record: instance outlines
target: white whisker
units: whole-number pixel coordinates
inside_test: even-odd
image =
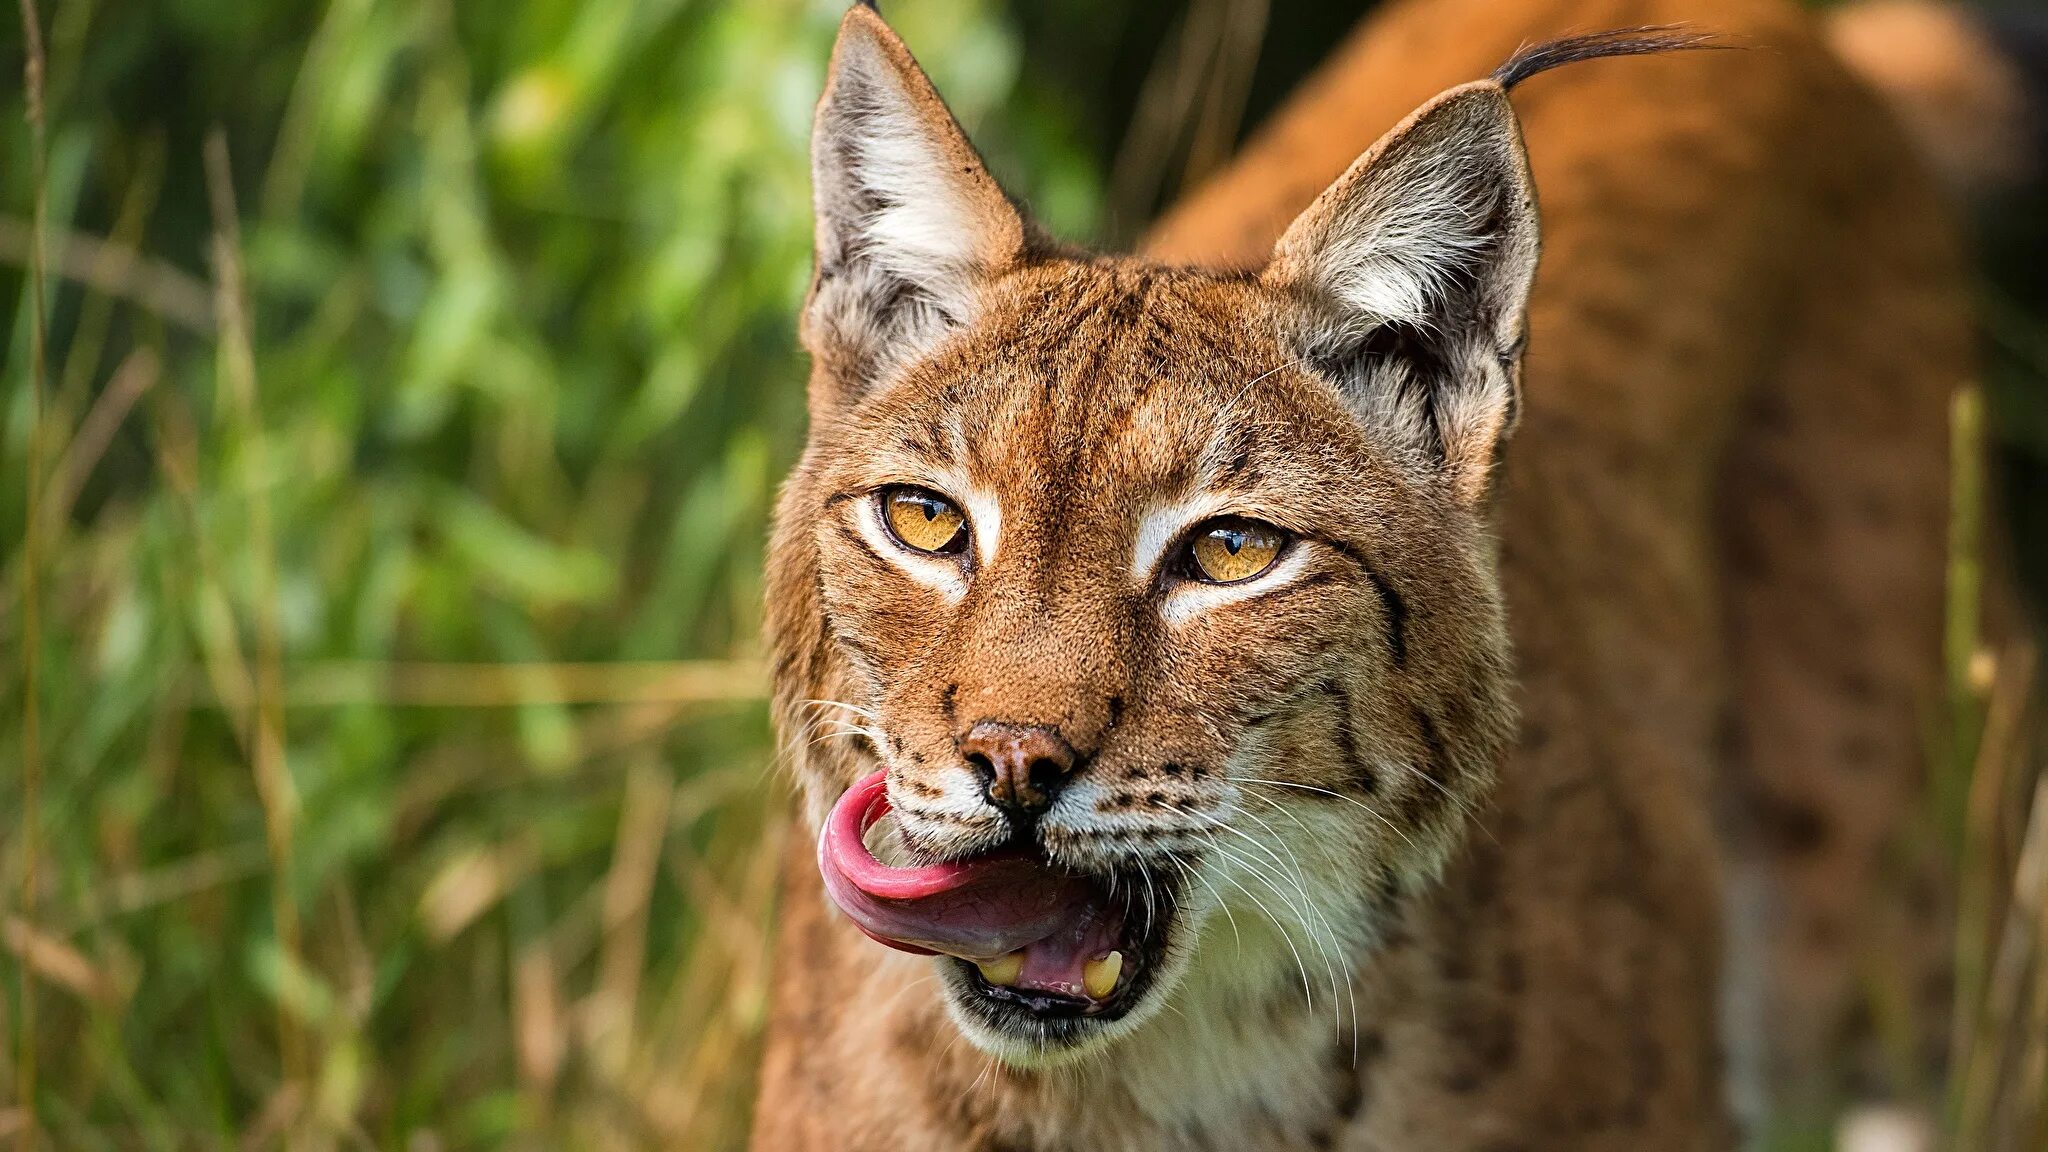
[[[1272,922],[1293,955],[1302,980],[1305,1000],[1309,1011],[1313,1012],[1313,995],[1306,967],[1287,927],[1257,896],[1232,877],[1225,875],[1223,880],[1244,894]],[[1219,844],[1215,847],[1226,856],[1232,855]]]
[[[1357,798],[1319,787],[1292,782],[1245,777],[1231,777],[1232,782],[1290,788],[1316,793],[1341,800],[1359,807],[1398,836],[1412,848],[1419,848],[1406,833],[1369,805]]]

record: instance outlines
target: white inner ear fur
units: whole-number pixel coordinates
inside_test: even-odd
[[[877,46],[868,39],[849,42],[840,62],[842,91],[834,96],[847,104],[837,128],[850,155],[851,191],[876,206],[853,224],[849,256],[872,261],[882,272],[920,288],[946,307],[964,309],[971,300],[971,276],[978,268],[984,243],[976,218],[973,189],[963,186],[943,140],[935,136]]]
[[[812,164],[818,274],[805,313],[805,341],[835,377],[831,397],[835,402],[858,395],[974,317],[980,287],[1022,253],[1026,230],[1021,218],[998,188],[908,52],[876,15],[856,5],[843,22],[830,79],[814,124]]]
[[[1364,325],[1393,322],[1433,328],[1457,277],[1477,273],[1499,245],[1514,239],[1501,236],[1499,201],[1517,190],[1502,180],[1503,171],[1495,155],[1501,143],[1475,121],[1422,148],[1390,148],[1347,195],[1339,195],[1319,229],[1301,239],[1311,246],[1302,263],[1307,279],[1326,293],[1331,304]]]
[[[1509,429],[1514,409],[1515,361],[1540,244],[1534,201],[1517,121],[1500,85],[1483,82],[1451,90],[1432,101],[1368,152],[1291,225],[1277,246],[1265,280],[1299,300],[1296,341],[1304,357],[1330,371],[1341,393],[1368,431],[1419,466],[1439,469],[1459,500],[1470,503],[1482,496],[1498,441]]]

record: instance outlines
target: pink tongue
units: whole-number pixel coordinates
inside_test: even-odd
[[[1022,949],[1025,956],[1017,987],[1083,997],[1084,964],[1113,950],[1122,929],[1121,916],[1108,907],[1100,888],[1085,878],[1059,871],[1030,856],[1013,852],[914,868],[893,868],[876,859],[864,844],[864,833],[889,810],[885,773],[879,771],[855,784],[835,805],[819,838],[819,864],[827,892],[835,903],[867,936],[892,947],[919,954],[943,953],[975,961],[992,960]]]

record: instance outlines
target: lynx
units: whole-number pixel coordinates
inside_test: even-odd
[[[1971,372],[1965,269],[1944,197],[1880,103],[1844,71],[1802,11],[1779,0],[1411,0],[1382,8],[1222,174],[1167,214],[1135,256],[1089,255],[1053,241],[1001,190],[903,44],[868,6],[847,13],[815,124],[816,271],[803,316],[811,437],[782,494],[771,548],[769,610],[777,716],[815,843],[789,859],[754,1146],[761,1150],[1333,1149],[1450,1152],[1728,1149],[1745,1093],[1802,1066],[1843,1032],[1856,955],[1903,940],[1877,896],[1880,858],[1909,805],[1938,666],[1947,397]]]

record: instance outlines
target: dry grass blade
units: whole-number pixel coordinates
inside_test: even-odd
[[[1972,1054],[1966,1107],[1957,1142],[1966,1147],[2010,1147],[2015,1152],[2032,1152],[2018,1147],[2012,1137],[2033,1124],[2014,1114],[2024,1053],[2014,1049],[2022,1037],[2012,1024],[2033,1016],[2025,1002],[2029,996],[2029,972],[2043,960],[2036,952],[2042,929],[2040,917],[2048,898],[2048,775],[2036,782],[2025,835],[2012,886],[2012,895],[1987,995],[1987,1016],[2003,1026],[1983,1039]]]
[[[1985,536],[1985,403],[1981,388],[1973,385],[1956,390],[1950,408],[1950,520],[1948,533],[1945,620],[1945,657],[1954,772],[1943,774],[1936,800],[1946,829],[1960,825],[1963,781],[1957,777],[1974,763],[1979,732],[1975,721],[1978,690],[1973,673],[1982,641],[1983,559]]]
[[[2029,704],[2035,689],[2035,653],[2031,646],[2018,646],[1999,659],[1978,753],[1969,777],[1958,866],[1956,953],[1950,1052],[1967,1053],[1974,1050],[1982,1007],[1989,952],[2000,922],[1998,906],[2004,893],[2000,847],[2001,825],[2015,767],[2025,758]]]
[[[120,360],[141,350],[123,337],[136,327],[153,328],[156,317],[125,298],[84,285],[78,295],[76,319],[70,325],[61,361],[52,364],[53,384],[52,400],[53,432],[66,434],[92,391],[101,366],[111,351]],[[163,191],[168,147],[158,140],[139,148],[103,247],[99,250],[94,269],[112,273],[125,256],[139,253]],[[53,229],[53,241],[61,245],[70,233],[65,229]],[[153,353],[161,350],[144,343]]]
[[[568,1049],[568,1030],[560,985],[561,977],[549,940],[543,938],[526,946],[516,960],[512,985],[512,1018],[521,1083],[537,1114],[545,1116],[551,1107],[553,1096]]]
[[[1147,73],[1131,120],[1111,168],[1110,212],[1114,226],[1127,231],[1149,218],[1161,193],[1173,182],[1171,174],[1177,154],[1181,156],[1181,185],[1191,184],[1219,164],[1235,141],[1266,26],[1268,0],[1196,0],[1187,11],[1176,37],[1162,50]]]
[[[69,990],[83,999],[110,1006],[119,1001],[122,995],[119,982],[70,944],[18,917],[9,917],[0,928],[0,942],[23,966],[50,982]]]
[[[1223,166],[1235,149],[1269,17],[1269,0],[1233,0],[1226,14],[1214,72],[1204,90],[1199,112],[1192,123],[1190,145],[1176,185],[1182,193],[1191,189]]]
[[[252,606],[256,635],[255,675],[244,723],[271,857],[271,908],[278,947],[287,965],[302,966],[298,910],[293,890],[293,849],[297,802],[287,764],[282,699],[282,657],[275,588],[275,554],[268,489],[272,474],[257,393],[257,378],[241,253],[242,247],[228,147],[224,133],[216,128],[207,138],[204,159],[214,224],[215,313],[219,327],[217,357],[219,390],[234,420],[244,456],[242,466],[253,575]],[[302,1083],[308,1076],[304,1040],[292,1015],[279,1011],[279,1044],[285,1084]]]
[[[657,1125],[673,1147],[728,1147],[741,1135],[744,1113],[730,1102],[749,1097],[755,1049],[771,976],[770,929],[776,882],[787,851],[791,822],[779,808],[770,808],[759,827],[750,824],[721,829],[721,839],[748,846],[729,866],[741,874],[722,883],[712,865],[713,858],[732,858],[718,847],[703,857],[679,847],[670,853],[670,866],[694,907],[704,910],[706,925],[686,964],[677,971],[662,1019],[667,1036],[680,1038],[646,1055],[650,1070],[658,1069],[657,1092],[648,1106]]]
[[[758,701],[766,696],[765,670],[752,661],[704,660],[700,661],[473,663],[334,661],[294,666],[285,672],[283,700],[288,706],[315,708],[368,704],[393,706],[487,708],[538,704],[647,705]],[[239,711],[249,705],[244,684],[216,676],[214,698],[197,702]]]
[[[599,954],[597,986],[582,1008],[590,1053],[602,1074],[615,1079],[624,1075],[632,1051],[635,1017],[646,952],[647,912],[667,830],[674,783],[667,770],[643,761],[630,771],[621,808],[612,864],[604,880],[603,931]]]
[[[297,1122],[305,1107],[305,1087],[298,1082],[287,1082],[275,1090],[244,1132],[238,1146],[241,1152],[256,1152],[281,1146],[282,1139]]]
[[[2034,977],[2031,992],[2032,1009],[2025,1018],[2021,1035],[2024,1047],[2019,1060],[2019,1099],[2015,1132],[2023,1146],[2036,1149],[2048,1146],[2048,888],[2044,888],[2034,909],[2035,927],[2032,962]],[[2037,803],[2035,814],[2037,830],[2045,815]],[[2044,778],[2041,788],[2048,789],[2048,778]]]
[[[159,381],[161,364],[151,349],[137,349],[126,358],[100,394],[55,466],[51,484],[43,499],[42,519],[49,532],[59,532],[82,488],[135,403]]]
[[[22,599],[21,652],[23,699],[21,841],[24,857],[19,905],[22,915],[32,919],[38,914],[41,882],[41,796],[43,765],[41,742],[41,603],[42,529],[39,521],[43,479],[45,376],[47,370],[44,231],[47,225],[46,124],[42,27],[35,0],[19,0],[24,37],[23,90],[30,140],[34,203],[28,247],[27,293],[30,303],[29,434],[21,576]],[[23,1115],[17,1146],[24,1152],[33,1152],[39,1144],[36,1013],[34,964],[19,965],[19,1044],[15,1064],[17,1101]]]
[[[440,869],[426,887],[420,899],[419,916],[431,942],[445,945],[501,901],[506,893],[532,873],[541,863],[537,846],[530,837],[520,837],[498,847],[459,854]]]
[[[59,232],[45,257],[37,257],[37,225],[0,213],[0,262],[26,266],[46,258],[45,272],[88,287],[112,297],[126,300],[196,335],[211,338],[217,333],[211,289],[205,282],[169,262],[146,255],[129,246],[95,236],[74,232]]]
[[[267,850],[262,844],[250,844],[202,852],[183,860],[144,871],[119,875],[80,902],[81,912],[67,928],[84,929],[104,922],[107,918],[126,915],[197,894],[258,874],[266,866]]]

